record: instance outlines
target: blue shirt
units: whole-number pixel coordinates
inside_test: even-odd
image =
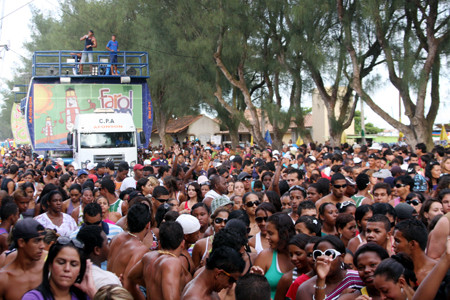
[[[113,52],[117,52],[118,48],[118,41],[114,41],[110,40],[107,45],[106,47],[110,49],[111,50],[113,50]]]

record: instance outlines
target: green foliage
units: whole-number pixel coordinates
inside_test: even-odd
[[[354,122],[355,133],[357,134],[361,134],[362,129],[361,120],[361,112],[359,111],[355,111]],[[377,134],[383,131],[383,129],[381,128],[376,127],[373,123],[369,122],[367,123],[366,121],[365,126],[365,134]],[[364,118],[365,121],[368,118]]]

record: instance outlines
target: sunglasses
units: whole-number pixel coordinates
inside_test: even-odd
[[[169,199],[165,199],[153,198],[162,203],[164,203],[168,201],[169,201]]]
[[[214,224],[218,224],[225,223],[226,224],[228,220],[229,219],[225,219],[223,218],[222,218],[219,217],[215,218],[214,222],[216,223]]]
[[[422,203],[418,200],[416,199],[415,199],[411,200],[406,200],[406,203],[410,205],[412,204],[414,206],[418,206],[418,205]]]
[[[243,181],[251,181],[252,178],[250,177],[246,177],[241,180]]]
[[[341,203],[340,207],[342,208],[350,205],[355,205],[355,203],[351,201],[343,201],[345,202]]]
[[[250,208],[254,206],[258,206],[260,203],[260,201],[248,201],[247,203],[246,201],[246,206]]]
[[[94,222],[93,223],[85,221],[85,223],[84,221],[85,225],[96,225],[97,226],[103,221],[101,220]]]
[[[57,242],[58,244],[63,245],[67,245],[71,243],[77,248],[82,249],[84,248],[84,243],[83,243],[77,239],[70,239],[69,237],[61,236],[62,237],[58,237]]]
[[[289,188],[289,192],[291,192],[293,190],[300,190],[306,193],[306,191],[303,187],[298,185],[295,185]]]
[[[265,217],[256,217],[255,220],[257,223],[267,222],[268,218],[267,216]]]
[[[313,257],[314,261],[316,261],[318,257],[323,256],[328,256],[332,258],[333,260],[337,258],[337,257],[342,254],[338,251],[334,249],[328,249],[323,252],[320,250],[314,250],[313,253]]]
[[[398,184],[395,184],[396,189],[397,188],[401,188],[406,186],[406,184],[402,184],[396,183]]]
[[[346,188],[347,186],[347,184],[337,185],[336,184],[332,186],[337,189],[343,188]]]
[[[237,280],[233,277],[227,272],[223,270],[221,270],[223,274],[227,276],[228,278],[229,284],[232,284],[236,282]]]

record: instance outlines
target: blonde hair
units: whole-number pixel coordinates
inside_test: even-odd
[[[149,179],[147,180],[149,180],[151,185],[153,188],[159,186],[160,184],[160,183],[156,177],[152,176],[151,176],[147,178]]]
[[[133,298],[131,294],[124,288],[118,285],[114,284],[110,284],[102,287],[97,291],[93,299],[94,300],[133,300]]]

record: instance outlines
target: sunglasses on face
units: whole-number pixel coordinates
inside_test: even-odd
[[[227,276],[228,278],[229,284],[232,284],[236,282],[237,280],[233,277],[227,272],[223,270],[221,270],[223,274]]]
[[[332,186],[337,189],[343,188],[346,188],[347,186],[347,184],[337,185],[336,184]]]
[[[402,184],[399,183],[395,184],[396,189],[397,188],[401,188],[406,186],[406,184]]]
[[[293,191],[294,190],[298,190],[302,191],[306,193],[306,191],[303,187],[298,185],[295,185],[289,188],[289,192]]]
[[[167,201],[170,199],[165,199],[153,198],[162,203],[168,202]]]
[[[409,205],[418,206],[421,202],[419,200],[415,199],[411,200],[406,200],[406,203]]]
[[[103,221],[101,220],[97,221],[92,223],[85,221],[85,224],[88,225],[97,225],[97,226]]]
[[[71,243],[77,248],[82,249],[84,248],[84,243],[83,243],[77,239],[71,239],[67,237],[63,236],[59,237],[58,236],[57,242],[58,244],[63,245],[67,245]]]
[[[265,217],[256,217],[255,220],[257,223],[267,222],[268,218],[267,216]]]
[[[219,217],[215,218],[214,222],[216,223],[214,224],[218,224],[225,223],[226,224],[228,220],[229,219],[225,219],[223,218],[222,218]]]
[[[247,203],[246,201],[246,206],[250,208],[254,206],[258,206],[260,203],[260,201],[248,201]]]
[[[328,256],[332,258],[332,260],[336,259],[341,253],[338,251],[334,249],[328,249],[323,252],[320,250],[314,250],[313,253],[313,257],[314,261],[316,261],[318,257],[323,256]]]

